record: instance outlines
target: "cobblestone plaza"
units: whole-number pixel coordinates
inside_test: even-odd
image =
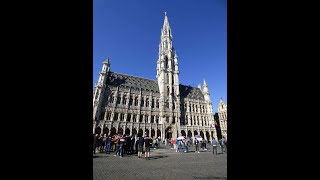
[[[213,155],[212,148],[208,144],[206,152],[202,149],[200,153],[195,153],[195,147],[191,145],[189,153],[184,153],[180,154],[171,149],[167,146],[162,145],[159,149],[152,149],[150,155],[150,160],[138,159],[137,155],[126,155],[122,158],[115,156],[113,151],[109,156],[103,153],[98,153],[93,156],[93,179],[96,180],[117,179],[130,180],[140,180],[155,179],[164,180],[181,179],[185,180],[192,179],[227,179],[227,153],[222,154],[220,149],[218,146],[218,155]]]

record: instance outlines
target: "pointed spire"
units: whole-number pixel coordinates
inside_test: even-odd
[[[105,64],[109,64],[109,57],[107,57],[107,59],[102,63]]]
[[[203,86],[207,86],[205,79],[204,80],[203,78],[204,82]]]
[[[176,50],[175,51],[174,57],[178,58],[178,56]]]
[[[201,86],[202,85],[198,84],[198,87],[201,91]]]
[[[223,103],[222,97],[220,97],[220,103]]]
[[[172,37],[171,32],[171,31],[168,19],[167,12],[165,12],[164,24],[163,25],[162,32],[162,36],[165,35],[169,34],[170,36],[171,37]]]

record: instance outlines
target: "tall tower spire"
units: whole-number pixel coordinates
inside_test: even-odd
[[[167,14],[165,11],[164,15],[165,15],[162,29],[161,30],[161,34],[159,46],[159,54],[157,64],[157,77],[160,94],[160,114],[163,123],[165,120],[165,111],[180,112],[180,103],[179,80],[178,57],[174,48],[172,44],[172,35]],[[176,126],[180,125],[179,119],[180,118],[176,117],[175,121]],[[169,117],[169,122],[172,122],[172,118],[174,117]],[[180,132],[179,127],[177,127],[178,132]],[[179,133],[175,133],[176,135]]]
[[[210,94],[208,88],[208,86],[204,78],[203,87],[203,91],[204,97],[206,101],[210,101]]]

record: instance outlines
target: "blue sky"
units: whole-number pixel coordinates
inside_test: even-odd
[[[227,103],[227,15],[226,0],[199,0],[201,1],[190,0],[93,0],[93,21],[93,86],[97,82],[103,61],[110,56],[111,71],[156,80],[156,69],[161,31],[164,19],[164,12],[167,12],[169,23],[172,31],[173,41],[173,47],[177,50],[180,74],[179,78],[181,84],[197,87],[198,84],[203,84],[203,79],[207,81],[214,112],[216,112],[220,97]]]

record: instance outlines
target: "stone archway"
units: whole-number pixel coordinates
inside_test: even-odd
[[[186,135],[190,138],[192,138],[192,133],[189,129],[188,131],[188,135]]]
[[[194,134],[194,136],[198,135],[198,133],[195,129]]]
[[[101,128],[100,127],[96,127],[95,130],[95,134],[101,134]]]
[[[143,135],[143,130],[141,129],[139,129],[138,134],[139,137],[142,137]]]
[[[204,135],[203,131],[200,131],[200,136],[204,139],[205,139],[204,136]]]
[[[161,137],[161,132],[158,128],[157,132],[157,136],[160,137]]]
[[[112,127],[110,133],[111,137],[112,136],[116,134],[116,130],[115,127]]]
[[[145,129],[145,134],[143,135],[149,136],[149,129]]]
[[[167,139],[171,139],[172,137],[172,130],[171,126],[170,126],[166,128],[165,131],[165,138]]]
[[[154,137],[155,135],[155,130],[153,128],[151,131],[151,137]]]
[[[103,130],[103,134],[109,135],[107,134],[109,134],[109,130],[106,126]]]
[[[123,130],[120,126],[120,128],[118,128],[118,130],[117,134],[119,135],[123,135]]]
[[[132,131],[132,136],[135,136],[137,134],[137,130],[134,128]]]
[[[181,130],[181,134],[182,136],[186,136],[186,132],[183,130]]]
[[[128,128],[126,128],[125,133],[126,135],[130,135],[130,129]]]
[[[206,132],[206,135],[207,141],[210,141],[211,137],[210,139],[210,134],[207,130]]]

